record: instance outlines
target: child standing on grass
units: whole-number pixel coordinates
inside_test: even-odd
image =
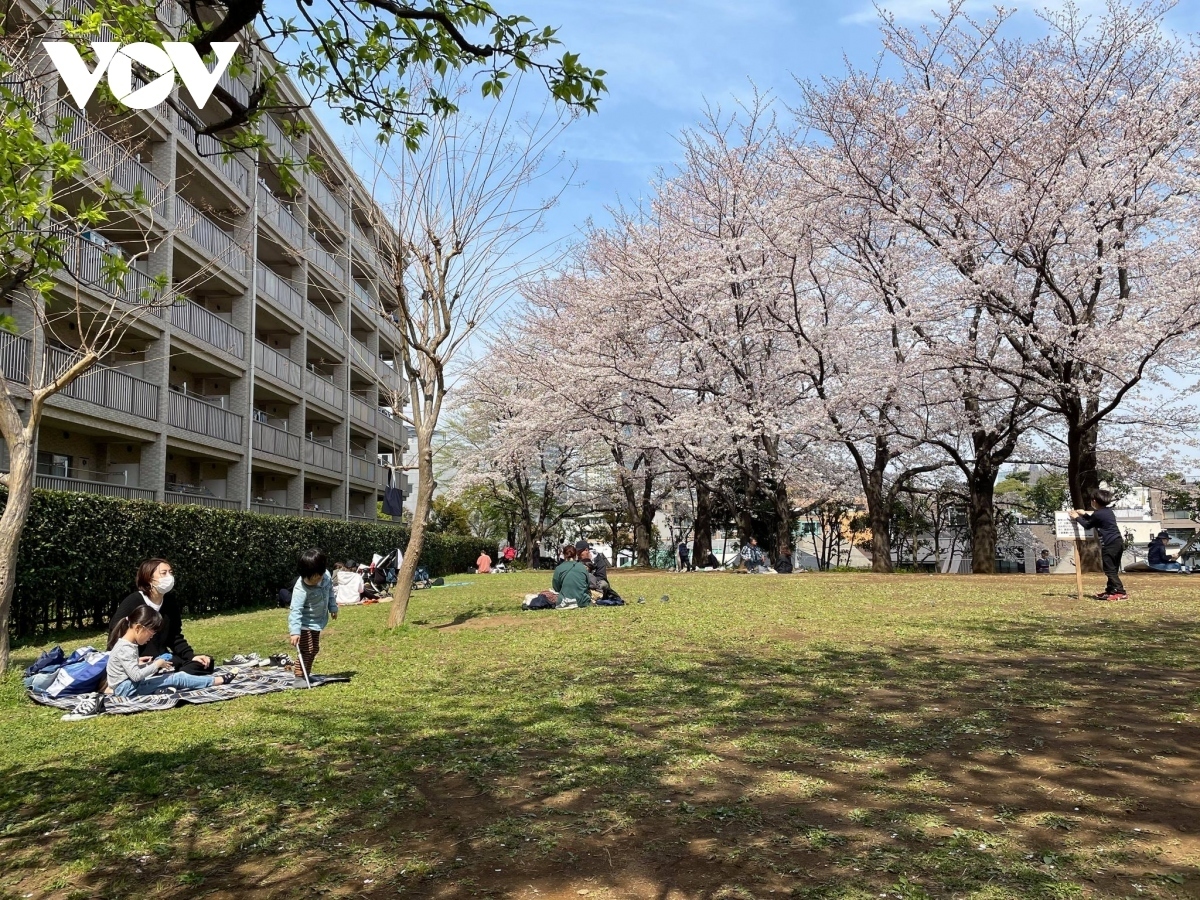
[[[1096,595],[1097,599],[1109,601],[1127,600],[1128,596],[1119,575],[1124,548],[1124,541],[1114,513],[1109,507],[1113,500],[1113,492],[1103,485],[1092,493],[1093,512],[1089,514],[1083,510],[1070,510],[1069,515],[1087,529],[1096,529],[1101,542],[1102,564],[1107,578],[1106,591]]]
[[[297,648],[299,658],[294,669],[294,687],[308,687],[305,672],[311,675],[313,662],[319,651],[320,632],[328,625],[329,620],[337,618],[338,610],[331,577],[328,571],[326,554],[318,548],[312,548],[303,552],[298,559],[298,578],[293,588],[289,617],[289,632],[291,645]]]
[[[109,658],[106,671],[108,685],[106,693],[125,698],[151,694],[164,688],[173,687],[186,690],[203,689],[228,683],[233,676],[206,676],[170,671],[173,667],[171,662],[161,657],[152,660],[148,657],[139,657],[139,647],[148,644],[165,623],[161,614],[148,604],[134,608],[131,614],[118,620],[109,638]]]

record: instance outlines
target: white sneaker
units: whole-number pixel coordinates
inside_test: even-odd
[[[104,712],[104,697],[98,693],[81,699],[72,712],[63,716],[61,721],[78,721],[98,716]]]

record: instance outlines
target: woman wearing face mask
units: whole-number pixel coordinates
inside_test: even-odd
[[[121,602],[111,618],[110,630],[121,620],[129,616],[141,605],[148,605],[161,615],[164,624],[138,650],[143,658],[155,659],[165,653],[170,653],[174,671],[195,675],[210,674],[213,670],[213,660],[210,656],[196,655],[182,632],[181,605],[172,592],[175,582],[172,566],[165,560],[156,558],[144,561],[138,568],[136,583],[137,589]]]

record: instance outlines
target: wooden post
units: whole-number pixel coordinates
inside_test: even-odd
[[[1082,573],[1082,562],[1083,542],[1077,538],[1074,540],[1075,550],[1075,562],[1078,598],[1081,603],[1084,599],[1084,595]]]

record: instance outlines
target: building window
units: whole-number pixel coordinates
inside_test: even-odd
[[[67,455],[44,452],[39,452],[37,459],[37,470],[39,474],[55,477],[64,478],[72,478],[73,458]]]

